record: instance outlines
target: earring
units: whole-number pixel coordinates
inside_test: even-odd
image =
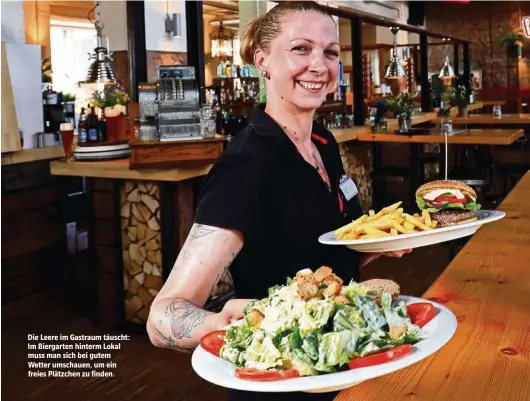
[[[261,73],[261,74],[264,78],[269,79],[269,77],[270,77],[268,72],[265,70],[264,69]]]

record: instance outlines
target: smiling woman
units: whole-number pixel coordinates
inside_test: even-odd
[[[241,53],[244,62],[255,65],[265,82],[268,103],[255,109],[251,123],[232,140],[209,173],[204,183],[192,230],[178,257],[173,270],[152,304],[147,327],[153,345],[183,351],[193,349],[205,334],[218,331],[243,315],[243,309],[250,299],[265,297],[269,289],[304,268],[315,269],[323,265],[328,266],[347,282],[358,279],[358,268],[380,255],[361,254],[343,247],[331,247],[317,243],[319,235],[351,222],[362,214],[357,197],[357,187],[343,169],[337,143],[332,133],[313,121],[315,111],[335,87],[338,73],[340,47],[335,22],[316,2],[280,2],[266,14],[251,22],[242,42]],[[237,299],[229,301],[220,313],[214,314],[202,309],[210,291],[228,267],[232,276]],[[336,394],[272,393],[253,393],[230,390],[228,400],[325,401],[332,400]],[[216,334],[204,338],[210,351],[215,352],[220,341]],[[394,256],[401,256],[404,252],[396,252]]]

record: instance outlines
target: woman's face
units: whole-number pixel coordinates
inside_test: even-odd
[[[261,53],[262,57],[258,57],[258,62],[270,75],[270,79],[267,83],[267,95],[268,101],[287,101],[297,108],[306,109],[316,109],[322,104],[328,94],[335,89],[339,64],[339,55],[340,49],[336,26],[331,17],[315,12],[305,12],[289,15],[284,18],[281,32],[271,44],[269,54]]]

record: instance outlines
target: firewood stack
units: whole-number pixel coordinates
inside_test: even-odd
[[[159,199],[159,189],[157,185],[151,182],[133,181],[125,181],[121,193],[122,259],[123,257],[126,322],[146,323],[152,301],[162,287],[162,264]]]

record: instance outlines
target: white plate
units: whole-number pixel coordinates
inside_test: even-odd
[[[501,219],[505,217],[505,213],[498,211],[481,210],[474,212],[477,218],[476,221],[465,223],[423,231],[380,238],[352,240],[339,240],[335,239],[335,231],[328,232],[319,237],[319,242],[328,245],[338,245],[345,246],[360,252],[385,252],[406,249],[410,249],[444,242],[472,235],[484,224],[493,222]]]
[[[192,357],[192,366],[196,373],[204,379],[219,386],[233,389],[260,392],[292,392],[299,391],[315,393],[321,393],[335,391],[353,386],[363,381],[394,372],[424,359],[438,350],[450,340],[456,331],[457,323],[455,315],[447,308],[434,302],[428,301],[418,298],[406,296],[400,296],[398,300],[408,303],[423,302],[430,302],[436,307],[436,317],[423,328],[423,340],[415,344],[413,353],[399,359],[379,365],[337,373],[291,379],[275,382],[261,382],[241,380],[235,377],[235,365],[207,352],[199,345],[195,350]]]

